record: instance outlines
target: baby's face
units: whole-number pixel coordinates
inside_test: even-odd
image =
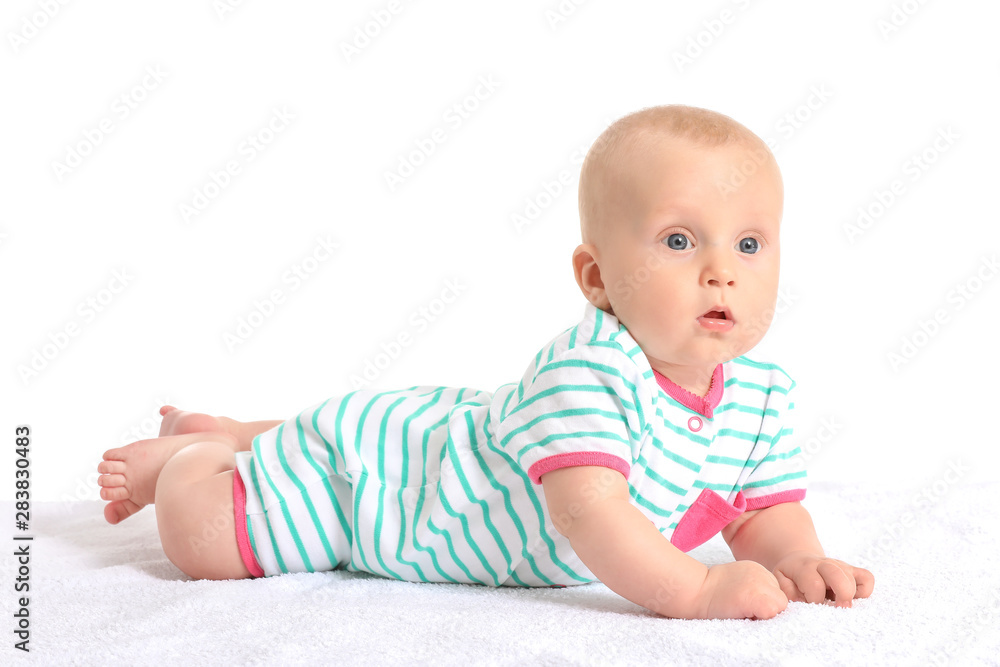
[[[667,370],[686,366],[710,375],[715,365],[744,354],[760,341],[770,324],[776,302],[779,272],[779,228],[783,207],[783,187],[777,166],[769,156],[763,164],[750,148],[739,146],[703,148],[678,139],[664,140],[664,149],[635,167],[636,195],[632,220],[622,220],[599,261],[609,306],[639,344],[655,369],[671,378]],[[727,309],[725,321],[702,317],[719,307]]]

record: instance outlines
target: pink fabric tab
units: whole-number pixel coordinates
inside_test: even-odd
[[[234,468],[233,473],[233,485],[234,513],[237,542],[242,559],[247,568],[254,577],[264,577],[264,572],[254,556],[247,532],[245,511],[246,499],[245,487],[238,469]]]
[[[719,405],[723,392],[725,381],[722,363],[718,364],[713,373],[708,392],[705,397],[698,396],[681,387],[654,369],[654,376],[659,386],[670,396],[683,405],[710,419],[713,417],[713,410]]]
[[[578,466],[603,466],[619,471],[627,480],[630,469],[629,463],[620,457],[603,452],[571,452],[549,456],[538,461],[529,467],[528,476],[535,484],[541,484],[541,476],[546,473],[560,468]]]
[[[705,488],[684,514],[670,538],[670,542],[680,550],[686,552],[704,543],[740,515],[747,509],[747,502],[741,490],[737,495],[734,504],[729,503],[711,489]]]

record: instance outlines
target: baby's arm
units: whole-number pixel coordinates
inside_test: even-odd
[[[541,479],[548,508],[556,530],[568,538],[576,554],[598,579],[622,597],[662,615],[677,618],[771,618],[787,606],[787,600],[773,575],[757,563],[750,561],[729,563],[708,568],[672,545],[638,509],[629,502],[629,487],[623,475],[608,468],[597,466],[574,466],[545,473]]]
[[[789,601],[823,602],[827,589],[832,590],[837,606],[851,607],[851,599],[868,597],[873,590],[874,578],[871,572],[825,556],[809,513],[798,501],[780,503],[763,509],[746,512],[724,528],[722,534],[736,559],[749,559],[757,562],[774,573]]]

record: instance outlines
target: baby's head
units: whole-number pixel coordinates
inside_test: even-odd
[[[705,388],[715,366],[745,353],[760,341],[770,324],[776,302],[779,270],[779,230],[783,207],[783,187],[779,168],[766,144],[748,129],[727,116],[712,111],[679,105],[645,108],[615,121],[595,142],[584,160],[579,187],[582,244],[574,250],[573,263],[578,285],[593,305],[615,315],[638,343],[654,368],[682,386]],[[724,306],[728,323],[709,322],[702,315]]]

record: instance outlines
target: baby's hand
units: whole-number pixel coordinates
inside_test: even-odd
[[[701,618],[746,618],[767,619],[775,616],[787,607],[788,600],[773,574],[757,562],[748,560],[742,560],[710,567],[702,589],[702,599],[707,602]]]
[[[790,553],[777,563],[772,572],[789,601],[821,602],[827,599],[833,599],[837,607],[851,607],[853,598],[866,598],[871,594],[874,584],[874,576],[868,570],[851,566],[842,561],[802,551]]]

